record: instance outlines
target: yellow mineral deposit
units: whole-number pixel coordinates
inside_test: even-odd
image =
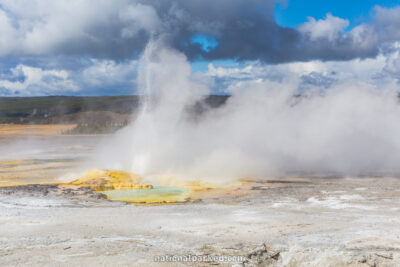
[[[66,186],[90,187],[93,190],[105,194],[109,200],[123,201],[138,204],[150,205],[171,204],[177,204],[200,199],[218,196],[235,195],[237,191],[236,189],[243,185],[241,182],[227,185],[219,185],[207,183],[198,180],[185,182],[186,183],[176,182],[174,184],[172,176],[162,176],[162,180],[168,182],[168,186],[154,186],[150,184],[141,184],[142,178],[138,175],[129,172],[101,169],[87,171],[81,178],[70,183]],[[153,179],[159,181],[161,179]]]
[[[224,198],[228,196],[231,197],[237,196],[237,197],[245,195],[249,193],[249,188],[246,184],[241,181],[236,182],[227,184],[212,184],[203,182],[203,181],[196,180],[188,182],[182,186],[188,189],[187,195],[189,199],[193,201],[200,200],[204,200],[212,198]]]
[[[148,184],[142,184],[138,183],[143,179],[141,177],[135,174],[127,172],[121,171],[110,170],[100,169],[94,169],[86,172],[83,177],[70,183],[71,185],[80,186],[86,186],[90,188],[95,191],[120,190],[124,190],[131,189],[129,190],[146,189],[153,189],[152,185]]]
[[[14,186],[32,184],[55,184],[59,183],[58,177],[63,173],[65,173],[69,167],[69,162],[56,161],[26,160],[16,160],[12,161],[0,161],[0,186]]]
[[[16,136],[17,135],[58,135],[69,130],[73,129],[76,125],[74,124],[68,124],[62,125],[64,124],[54,125],[29,125],[7,124],[1,124],[0,127],[0,135]]]
[[[35,183],[48,184],[56,184],[63,187],[88,187],[95,191],[100,192],[107,196],[107,199],[147,205],[177,204],[213,196],[223,196],[229,192],[234,192],[237,185],[219,185],[211,184],[200,181],[183,182],[171,176],[163,176],[161,184],[168,186],[154,186],[151,184],[142,183],[143,180],[141,176],[128,172],[115,170],[99,169],[89,170],[80,178],[69,183],[64,184],[54,183],[52,179],[46,179],[42,182],[41,180],[35,178],[34,174],[43,177],[46,173],[41,173],[40,169],[32,168],[35,162],[25,161],[2,161],[0,164],[0,169],[7,173],[0,175],[0,186],[18,186]],[[160,181],[160,179],[154,179],[154,181]],[[12,174],[18,169],[19,172]],[[30,178],[25,180],[25,176]]]
[[[87,172],[80,178],[68,184],[67,186],[89,187],[93,190],[105,194],[109,200],[112,200],[128,202],[139,204],[166,204],[181,203],[186,200],[186,189],[182,188],[154,187],[150,184],[141,184],[142,177],[138,175],[129,172],[101,169],[95,169]]]
[[[0,167],[14,166],[23,164],[23,161],[19,160],[14,160],[12,161],[0,161]]]
[[[191,191],[194,192],[203,191],[207,191],[217,187],[217,185],[208,183],[205,183],[201,181],[195,180],[197,181],[190,181],[184,184],[182,184],[182,186],[187,188]]]
[[[150,184],[143,184],[140,182],[144,179],[138,175],[129,172],[101,169],[95,169],[86,172],[82,177],[68,184],[67,186],[90,187],[92,190],[100,192],[106,195],[108,199],[112,200],[123,201],[138,204],[147,204],[151,205],[158,204],[174,204],[186,202],[189,198],[192,200],[197,198],[193,198],[194,195],[201,195],[201,192],[208,192],[220,187],[213,184],[204,183],[200,181],[195,181],[177,184],[172,182],[173,178],[169,177],[169,186],[154,186]]]

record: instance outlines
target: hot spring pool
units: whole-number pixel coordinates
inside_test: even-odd
[[[108,199],[112,200],[128,202],[135,203],[169,203],[184,202],[186,198],[186,194],[188,189],[184,188],[168,187],[155,187],[152,189],[127,189],[117,190],[101,191],[101,193],[105,194]]]

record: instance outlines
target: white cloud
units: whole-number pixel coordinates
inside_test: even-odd
[[[340,76],[341,78],[354,77],[371,81],[372,76],[381,71],[385,66],[387,58],[383,55],[379,55],[377,58],[364,60],[356,59],[348,61],[328,61],[330,62],[316,61],[302,62],[286,63],[274,65],[263,64],[258,62],[237,63],[236,67],[225,68],[222,66],[216,66],[211,63],[206,74],[215,77],[230,77],[240,79],[246,78],[253,79],[257,79],[261,77],[267,77],[271,74],[275,74],[280,73],[282,77],[285,76],[297,76],[306,75],[315,72],[320,72],[327,75],[332,74]]]
[[[106,86],[118,83],[125,82],[132,82],[132,85],[136,77],[137,61],[133,60],[125,62],[117,63],[111,60],[102,60],[92,59],[92,65],[91,65],[82,71],[81,80],[86,83],[92,86]]]
[[[10,69],[8,74],[0,74],[0,95],[6,95],[10,96],[14,95],[23,96],[52,95],[66,95],[75,94],[88,95],[109,93],[114,94],[120,94],[122,89],[124,93],[134,93],[137,74],[137,61],[133,60],[118,62],[111,60],[107,60],[91,59],[86,67],[82,69],[70,70],[34,67],[28,65],[20,64]]]
[[[333,41],[337,39],[349,25],[349,20],[333,16],[332,14],[328,13],[325,19],[316,20],[312,17],[308,17],[309,21],[299,26],[298,30],[304,34],[309,35],[311,40],[314,41],[321,38],[325,38],[330,41]]]
[[[400,79],[400,42],[396,42],[393,46],[393,52],[387,56],[386,60],[386,64],[384,68],[384,71],[388,74],[392,76]]]
[[[154,33],[161,28],[161,22],[156,11],[152,7],[140,4],[134,5],[136,6],[131,5],[124,9],[119,12],[119,16],[122,22],[127,24],[121,31],[122,37],[131,37],[136,35],[140,30],[144,30],[150,33]]]
[[[201,1],[189,0],[162,1],[154,0],[98,0],[94,1],[90,0],[0,0],[0,56],[53,55],[74,55],[113,59],[123,59],[135,57],[142,52],[151,35],[167,34],[169,45],[185,52],[190,59],[201,57],[215,59],[227,58],[258,59],[275,63],[299,60],[319,59],[326,60],[345,60],[357,57],[374,57],[383,44],[400,38],[399,22],[400,8],[388,9],[377,7],[371,22],[362,24],[348,32],[344,31],[349,25],[349,21],[332,15],[328,13],[324,19],[317,20],[313,18],[296,29],[283,28],[268,22],[273,19],[273,1],[222,0],[218,1],[205,0]],[[195,34],[213,35],[219,42],[218,48],[211,53],[200,52],[198,45],[190,44],[190,38]],[[267,12],[260,17],[260,9]]]
[[[247,82],[251,82],[255,84],[260,84],[271,81],[293,80],[297,81],[301,80],[305,83],[317,83],[322,86],[330,86],[335,83],[346,80],[361,80],[367,83],[377,85],[390,84],[400,76],[400,50],[393,48],[392,53],[381,54],[376,58],[363,60],[357,59],[346,61],[335,61],[325,62],[321,61],[299,62],[271,65],[256,61],[252,61],[236,63],[232,62],[216,62],[208,64],[208,70],[204,73],[196,72],[193,78],[208,84],[218,92],[227,92],[228,88],[239,87]],[[135,91],[139,67],[137,60],[130,60],[119,62],[111,60],[91,59],[89,64],[84,68],[75,70],[49,69],[20,64],[10,70],[10,74],[0,76],[0,91],[9,95],[46,95],[79,93],[84,95],[101,94],[105,90],[109,93],[119,93],[122,87],[125,93],[134,93]]]
[[[218,9],[210,11],[205,2],[177,0],[173,6],[164,1],[120,0],[74,0],[0,0],[0,57],[7,61],[6,57],[13,57],[11,61],[12,69],[10,78],[0,73],[0,93],[31,95],[76,92],[82,93],[114,87],[117,94],[119,86],[129,89],[134,84],[137,73],[137,62],[131,59],[138,56],[147,41],[143,34],[151,35],[165,31],[171,35],[171,43],[177,42],[181,44],[185,39],[174,39],[173,34],[190,39],[192,32],[202,31],[220,38],[224,32],[236,31],[228,22],[242,13],[234,9],[239,7],[242,0],[237,0],[223,20],[214,19],[216,12],[226,8],[228,0],[215,4]],[[287,77],[296,78],[310,76],[309,81],[328,82],[350,79],[358,79],[371,83],[389,83],[400,78],[400,49],[396,48],[392,51],[383,51],[375,58],[376,53],[400,38],[400,7],[387,9],[376,6],[371,22],[362,24],[348,31],[349,21],[329,14],[323,19],[316,20],[310,17],[309,21],[298,27],[301,38],[299,48],[308,48],[295,53],[294,57],[286,57],[273,62],[280,62],[289,60],[317,58],[322,60],[341,59],[347,61],[321,61],[317,60],[271,65],[265,64],[260,61],[246,61],[228,66],[211,63],[206,74],[200,75],[196,74],[198,79],[217,86],[226,88],[237,82],[245,80],[260,81],[268,80],[272,81],[281,80]],[[256,51],[250,55],[238,58],[263,58],[264,49],[268,55],[268,43],[260,42],[256,49],[241,49],[240,45],[233,47],[231,52],[222,55],[228,58],[243,51]],[[71,65],[57,60],[57,66],[43,66],[43,61],[54,56],[79,59]],[[285,53],[290,54],[292,47],[288,46]],[[22,59],[33,55],[28,63]],[[262,34],[249,43],[263,38]],[[87,67],[86,63],[88,58],[93,58]],[[240,42],[230,42],[230,44],[240,44]],[[15,77],[25,77],[21,81]],[[371,58],[362,60],[357,57]],[[84,63],[78,62],[83,58]],[[121,61],[110,60],[117,58]]]
[[[10,53],[13,49],[13,40],[15,37],[16,32],[11,24],[11,21],[7,15],[4,11],[0,9],[0,37],[1,35],[0,42],[0,55],[2,54],[6,54]]]
[[[0,80],[0,88],[5,91],[10,95],[23,95],[27,96],[32,95],[54,95],[67,92],[75,92],[79,90],[79,87],[70,79],[67,71],[63,70],[45,70],[38,68],[23,65],[19,65],[12,69],[11,70],[11,79],[4,79]]]
[[[0,32],[4,41],[0,41],[0,56],[7,55],[11,52],[22,54],[39,55],[62,51],[66,52],[75,50],[82,51],[88,50],[90,45],[101,47],[114,44],[123,37],[133,37],[142,30],[150,33],[156,31],[161,25],[156,12],[152,7],[140,4],[135,5],[136,1],[118,0],[114,1],[102,0],[91,1],[85,0],[70,1],[66,0],[33,0],[29,1],[19,0],[1,0],[0,19]],[[6,47],[1,43],[8,43]]]
[[[377,31],[377,34],[381,35],[383,40],[384,39],[387,41],[392,41],[400,38],[400,7],[388,8],[383,8],[379,6],[374,7],[375,14],[375,18],[376,24],[380,26],[380,31]]]
[[[289,79],[294,80],[304,77],[312,77],[307,81],[315,81],[316,78],[321,84],[325,82],[328,87],[336,81],[352,80],[354,79],[363,81],[370,84],[379,85],[389,84],[393,82],[393,78],[387,78],[387,72],[400,74],[400,52],[395,51],[388,54],[380,54],[375,58],[360,60],[362,59],[355,59],[347,61],[331,61],[325,62],[317,60],[306,62],[299,62],[278,64],[274,65],[264,64],[258,61],[251,61],[243,63],[230,63],[227,67],[223,64],[213,63],[208,64],[208,69],[203,75],[207,77],[223,81],[223,84],[217,82],[216,86],[224,86],[225,88],[236,86],[244,81],[253,81],[257,83],[264,81],[272,81]]]

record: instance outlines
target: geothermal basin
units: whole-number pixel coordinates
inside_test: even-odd
[[[314,176],[268,177],[261,179],[247,178],[225,186],[192,186],[164,187],[154,184],[153,188],[97,190],[87,186],[69,186],[87,171],[95,169],[89,159],[105,136],[90,136],[38,135],[27,138],[2,135],[0,139],[1,152],[0,175],[0,266],[11,266],[25,264],[36,266],[54,265],[59,266],[105,265],[132,266],[375,266],[398,266],[400,258],[400,179],[396,177],[322,177]],[[235,261],[191,262],[165,262],[165,255],[236,256]]]

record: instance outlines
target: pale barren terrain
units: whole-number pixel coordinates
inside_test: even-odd
[[[177,205],[136,205],[106,200],[100,195],[89,190],[65,188],[54,185],[43,185],[64,182],[74,177],[65,177],[66,173],[81,168],[101,141],[101,136],[35,136],[28,140],[12,137],[14,147],[5,138],[1,139],[1,149],[11,151],[0,164],[0,183],[4,186],[33,183],[42,185],[32,186],[4,187],[0,189],[0,266],[7,266],[174,266],[264,266],[399,266],[400,259],[400,179],[387,177],[341,178],[330,177],[322,178],[314,177],[250,179],[234,186],[216,189],[210,188],[192,193],[188,202]],[[238,262],[177,262],[171,263],[155,262],[155,257],[168,255],[230,255],[243,256],[246,260]]]

